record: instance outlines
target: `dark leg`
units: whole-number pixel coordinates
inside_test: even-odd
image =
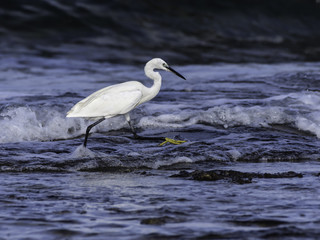
[[[128,123],[134,136],[134,138],[138,138],[137,139],[141,137],[138,135],[137,134],[130,121],[129,119]]]
[[[180,144],[186,141],[176,140],[172,139],[163,137],[153,137],[141,136],[137,134],[135,130],[130,121],[130,117],[128,113],[124,115],[130,127],[135,139],[144,140],[159,140],[164,141],[159,145],[161,146],[169,142],[169,143],[176,144]]]
[[[130,116],[128,112],[127,114],[125,114],[126,121],[127,121],[134,136],[134,138],[138,139],[141,138],[138,134],[137,136],[137,134],[133,126],[132,127]]]
[[[87,141],[89,133],[92,128],[100,123],[106,119],[104,118],[102,118],[100,119],[87,127],[86,132],[84,143],[83,144],[85,148],[87,145]]]
[[[128,123],[130,127],[135,139],[144,140],[158,140],[165,141],[165,137],[153,137],[141,136],[137,134],[135,130],[130,121],[129,119]]]

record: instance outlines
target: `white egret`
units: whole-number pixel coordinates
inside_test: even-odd
[[[124,115],[135,137],[145,139],[155,139],[148,137],[141,137],[136,134],[135,131],[130,122],[130,117],[129,112],[139,105],[152,99],[157,95],[160,90],[162,77],[159,73],[154,71],[154,69],[169,71],[186,80],[183,76],[170,67],[165,61],[159,58],[154,58],[146,63],[144,70],[147,77],[154,81],[153,85],[149,88],[137,81],[130,81],[106,87],[93,93],[73,106],[71,110],[67,113],[67,117],[81,117],[97,121],[87,127],[85,138],[83,145],[86,147],[89,133],[92,128],[106,119],[109,118],[120,115]]]

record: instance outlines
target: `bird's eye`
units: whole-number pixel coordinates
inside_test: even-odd
[[[167,64],[163,63],[163,67],[166,67],[166,65]]]

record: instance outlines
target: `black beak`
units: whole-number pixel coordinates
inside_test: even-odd
[[[178,76],[183,79],[186,80],[186,78],[179,73],[170,67],[168,65],[166,68],[170,71]]]

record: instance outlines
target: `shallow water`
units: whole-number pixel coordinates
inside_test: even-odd
[[[303,163],[231,163],[224,166],[217,164],[221,169],[238,169],[248,171],[257,171],[274,172],[277,165],[277,171],[299,170],[304,174],[304,178],[282,179],[265,179],[255,180],[250,184],[231,184],[225,181],[211,182],[202,182],[173,178],[169,177],[173,170],[153,170],[116,173],[104,172],[44,173],[1,173],[1,234],[4,239],[110,239],[159,239],[168,238],[195,239],[266,238],[279,239],[314,238],[318,236],[320,223],[318,203],[319,199],[319,181],[315,167],[319,168],[319,162],[305,162]]]
[[[150,85],[143,73],[143,66],[132,66],[76,60],[52,59],[30,56],[1,60],[0,87],[1,91],[0,124],[1,213],[1,238],[6,239],[101,239],[109,238],[132,239],[257,238],[277,238],[281,239],[314,238],[319,235],[319,152],[320,122],[319,63],[242,64],[176,65],[168,63],[189,80],[183,81],[168,73],[162,73],[164,78],[162,89],[157,97],[132,112],[132,119],[140,135],[167,136],[188,141],[180,145],[159,145],[162,141],[142,141],[134,139],[123,116],[106,120],[93,130],[88,142],[88,150],[81,146],[85,129],[90,122],[80,119],[65,119],[65,113],[78,101],[92,92],[105,86],[123,81],[138,80]],[[227,169],[243,172],[280,173],[291,171],[303,174],[303,178],[254,178],[249,184],[240,184],[227,180],[209,182],[169,177],[182,171],[208,170]]]

